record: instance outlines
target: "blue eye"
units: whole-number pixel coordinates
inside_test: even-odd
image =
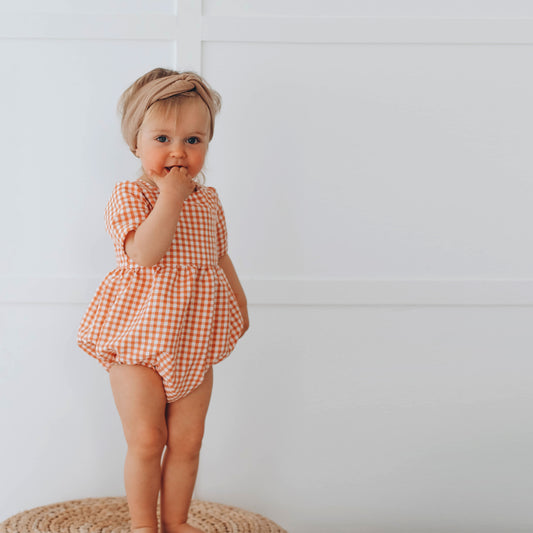
[[[164,143],[168,141],[168,137],[165,135],[161,135],[155,138],[159,142]]]
[[[194,137],[189,137],[186,142],[189,144],[196,144],[200,142],[200,139],[197,137],[192,136]]]

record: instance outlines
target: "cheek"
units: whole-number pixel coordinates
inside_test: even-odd
[[[155,150],[149,150],[149,149],[141,152],[142,157],[140,158],[147,161],[156,161],[160,158],[160,154]]]
[[[199,151],[194,154],[194,158],[197,165],[203,166],[205,159],[207,150],[197,150]]]
[[[141,159],[140,157],[143,168],[147,171],[149,170],[153,170],[159,174],[164,166],[164,161],[157,154],[148,152],[149,153],[143,153]]]

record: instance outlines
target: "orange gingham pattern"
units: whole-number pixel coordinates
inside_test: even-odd
[[[129,231],[136,229],[148,215],[156,201],[159,192],[158,188],[140,180],[119,182],[114,189],[105,211],[106,227],[113,240],[118,266],[108,274],[99,286],[83,318],[78,331],[78,345],[102,364],[108,372],[112,363],[144,365],[154,369],[161,376],[168,403],[177,400],[187,395],[201,383],[207,370],[230,354],[241,335],[244,324],[235,296],[224,272],[218,265],[218,259],[228,251],[226,223],[223,208],[217,193],[213,187],[200,186],[184,202],[173,242],[164,257],[153,267],[142,267],[133,262],[124,251],[124,241]]]

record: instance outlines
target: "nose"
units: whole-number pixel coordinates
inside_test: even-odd
[[[186,157],[186,153],[185,146],[181,143],[175,143],[171,148],[170,154],[171,156],[176,158],[181,159]]]

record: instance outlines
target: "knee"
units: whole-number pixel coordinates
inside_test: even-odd
[[[142,426],[140,425],[130,432],[127,439],[128,449],[132,450],[136,453],[146,457],[157,456],[161,455],[167,440],[167,432],[166,427],[150,426]]]
[[[196,428],[178,435],[169,435],[167,445],[172,451],[172,452],[177,454],[184,458],[193,459],[197,457],[200,453],[203,439],[203,427],[199,428]]]

